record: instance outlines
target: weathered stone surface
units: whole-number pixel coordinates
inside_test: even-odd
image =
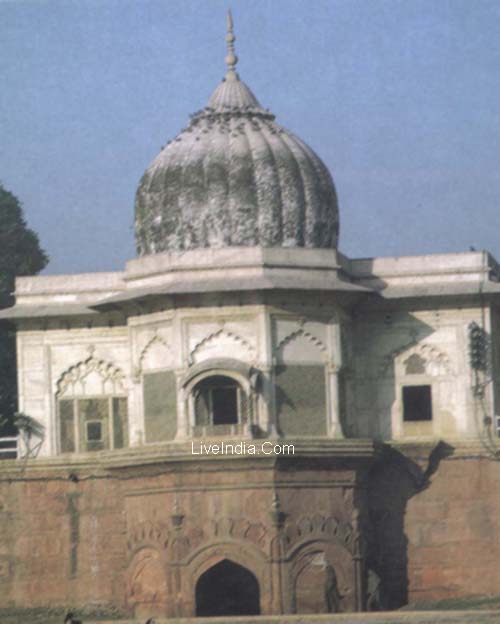
[[[167,144],[145,173],[137,191],[135,211],[136,244],[139,255],[170,251],[179,251],[207,247],[264,246],[336,248],[338,233],[338,213],[336,192],[329,172],[317,155],[305,144],[291,133],[275,123],[273,115],[262,108],[247,86],[234,73],[230,73],[215,91],[206,108],[192,116],[190,123],[175,139]]]
[[[442,459],[428,481],[420,479],[428,466],[424,463],[418,467],[416,455],[425,456],[425,447],[417,445],[411,453],[401,445],[400,452],[374,469],[368,482],[373,537],[369,565],[374,568],[381,578],[385,608],[395,608],[407,603],[427,602],[461,596],[496,595],[499,581],[497,561],[499,556],[498,539],[500,506],[498,499],[498,479],[500,475],[500,464],[492,459],[478,457],[476,452],[464,449],[448,459]]]
[[[324,366],[318,365],[290,365],[277,367],[276,382],[276,397],[279,431],[286,436],[326,436],[326,421],[325,417],[326,407],[325,376]]]
[[[145,439],[146,442],[160,442],[174,439],[177,428],[176,403],[176,390],[174,373],[170,371],[163,371],[161,372],[151,373],[145,374],[143,378]]]
[[[4,563],[0,577],[0,602],[19,608],[101,605],[144,617],[152,615],[191,616],[195,611],[195,587],[202,574],[226,558],[247,569],[259,580],[261,613],[293,612],[297,607],[293,598],[297,582],[302,587],[304,564],[332,565],[342,587],[341,609],[349,612],[363,607],[358,579],[363,575],[363,561],[359,556],[359,527],[353,514],[356,507],[363,518],[366,512],[360,485],[368,460],[364,455],[346,467],[343,460],[321,459],[313,471],[306,456],[281,463],[265,457],[205,459],[203,472],[191,456],[153,461],[149,453],[142,451],[142,463],[115,468],[103,461],[80,466],[77,480],[67,479],[74,466],[61,463],[29,466],[23,475],[16,474],[13,462],[0,482],[0,494],[8,511],[9,522],[0,536],[0,560]],[[312,609],[325,610],[323,595]],[[277,515],[275,498],[277,492],[282,513]],[[27,489],[34,495],[28,506]],[[308,487],[314,474],[315,488]],[[280,574],[286,584],[280,586]]]

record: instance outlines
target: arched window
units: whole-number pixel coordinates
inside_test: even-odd
[[[214,375],[203,379],[195,386],[193,390],[195,413],[195,422],[196,426],[236,425],[245,421],[246,416],[245,411],[245,394],[239,383],[233,378],[222,375]]]
[[[62,374],[57,383],[57,406],[60,452],[83,452],[122,448],[128,446],[128,422],[126,389],[124,383],[125,377],[121,369],[110,363],[91,357],[69,368]]]
[[[199,363],[191,367],[180,382],[181,394],[185,411],[185,421],[181,416],[180,423],[185,422],[185,435],[196,437],[210,435],[242,435],[251,437],[257,424],[256,417],[261,376],[260,371],[251,365],[229,358],[213,358]]]

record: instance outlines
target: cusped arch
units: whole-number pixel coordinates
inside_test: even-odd
[[[165,550],[169,546],[171,538],[170,531],[166,524],[158,521],[147,520],[134,525],[128,532],[128,536],[127,543],[129,551],[133,557],[138,552],[145,548],[152,548],[158,550]]]
[[[283,359],[283,356],[285,348],[298,339],[302,338],[310,343],[318,350],[321,355],[322,359],[326,360],[328,352],[327,348],[323,341],[311,332],[302,326],[291,332],[279,342],[276,348],[276,353],[279,359]]]
[[[427,361],[418,353],[412,353],[403,363],[405,370],[405,374],[407,375],[426,374]]]
[[[431,376],[447,376],[453,374],[451,361],[447,353],[435,345],[428,343],[416,343],[412,341],[392,351],[384,356],[381,369],[381,374],[387,374],[393,365],[399,366],[404,374],[423,374]]]
[[[434,345],[427,343],[423,343],[414,346],[407,351],[398,355],[404,368],[406,374],[411,374],[412,367],[418,358],[421,366],[424,366],[424,373],[431,376],[452,375],[450,360],[446,353]]]
[[[292,558],[301,550],[313,543],[320,543],[335,544],[352,554],[354,553],[357,545],[356,540],[357,534],[350,522],[345,521],[341,521],[332,516],[325,517],[321,515],[317,514],[313,516],[301,516],[296,523],[287,524],[284,531],[287,541],[287,556]]]
[[[71,366],[61,374],[56,383],[56,393],[58,397],[67,394],[85,394],[85,390],[92,378],[100,385],[100,393],[105,394],[124,394],[126,391],[126,376],[123,370],[112,362],[106,361],[92,356]]]
[[[155,349],[160,348],[166,353],[165,361],[161,364],[170,364],[172,359],[172,351],[170,346],[164,338],[158,334],[156,334],[150,338],[141,351],[134,372],[135,379],[139,379],[145,367],[147,360],[152,354]],[[160,364],[160,366],[155,366],[152,368],[162,368],[167,367]]]
[[[255,348],[245,338],[223,327],[209,334],[197,343],[191,351],[188,360],[189,365],[195,364],[201,352],[208,349],[219,341],[228,341],[234,344],[234,346],[243,351],[249,359],[253,360],[255,356]],[[227,348],[224,349],[227,353]]]

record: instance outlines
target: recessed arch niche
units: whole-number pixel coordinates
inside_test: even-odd
[[[199,577],[195,588],[196,616],[200,617],[223,616],[244,616],[260,614],[260,589],[258,581],[254,574],[245,567],[228,559],[224,559],[208,569]]]

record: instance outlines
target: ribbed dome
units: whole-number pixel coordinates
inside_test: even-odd
[[[135,215],[136,246],[139,255],[211,247],[243,246],[336,248],[338,235],[338,211],[335,189],[329,172],[317,155],[298,138],[275,123],[274,116],[262,108],[251,91],[239,78],[234,69],[235,55],[226,58],[230,68],[223,82],[216,88],[206,108],[192,115],[189,126],[163,149],[142,177],[136,196]]]

